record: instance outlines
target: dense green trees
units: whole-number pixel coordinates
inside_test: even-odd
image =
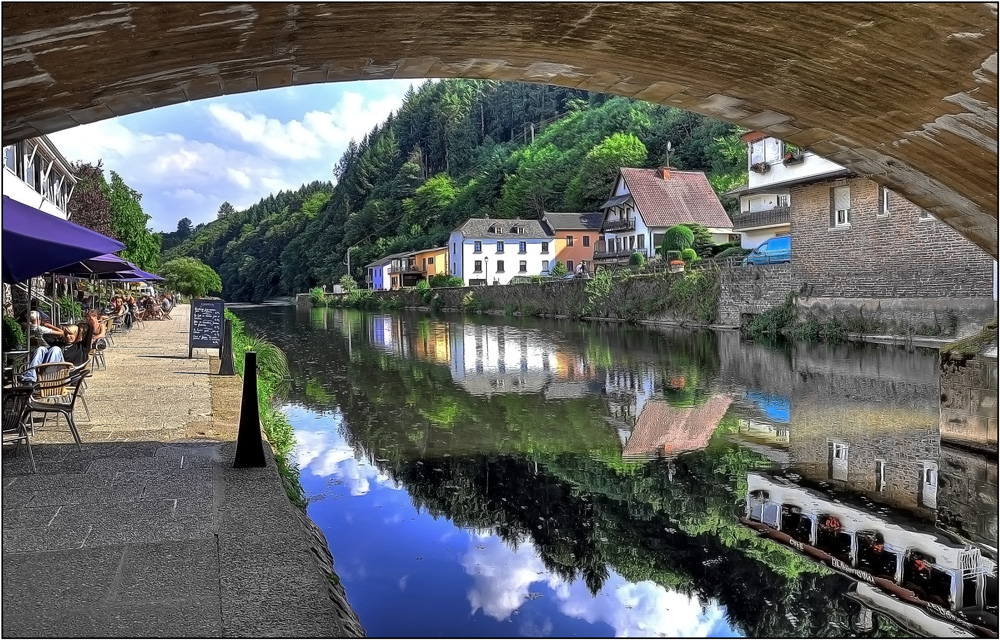
[[[140,203],[142,195],[127,185],[118,173],[111,171],[111,183],[107,182],[104,176],[102,162],[98,161],[97,165],[86,163],[74,165],[74,172],[78,180],[69,208],[71,221],[121,241],[126,247],[118,254],[146,271],[154,271],[159,267],[161,248],[159,234],[155,234],[146,226],[150,217],[143,210]]]
[[[730,177],[745,174],[745,160],[718,153],[719,140],[737,141],[730,151],[740,147],[733,126],[663,106],[558,87],[473,80],[447,80],[427,84],[406,93],[402,107],[357,142],[352,142],[332,168],[336,185],[314,183],[296,192],[272,195],[245,211],[221,211],[218,219],[196,229],[192,237],[166,252],[164,257],[193,256],[220,271],[226,298],[237,300],[305,291],[319,283],[334,284],[346,270],[346,253],[351,250],[352,278],[364,281],[363,265],[387,254],[444,245],[450,231],[470,217],[535,218],[543,211],[594,210],[605,200],[620,166],[654,167],[667,162],[667,142],[672,142],[671,165]],[[294,215],[315,190],[323,190],[329,198],[315,214]],[[294,224],[280,224],[272,216],[296,218]]]

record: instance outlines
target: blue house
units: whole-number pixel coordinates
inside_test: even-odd
[[[389,267],[391,262],[392,256],[387,256],[366,265],[367,275],[367,287],[374,290],[388,290],[390,287]]]

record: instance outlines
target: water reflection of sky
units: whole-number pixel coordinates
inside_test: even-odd
[[[724,608],[714,601],[703,607],[696,599],[649,582],[630,583],[612,571],[597,596],[592,596],[581,578],[570,583],[548,572],[533,545],[525,540],[514,549],[491,532],[463,530],[447,520],[416,510],[405,491],[363,458],[359,460],[340,432],[339,415],[321,414],[296,405],[285,409],[296,431],[296,459],[300,467],[302,483],[310,499],[309,514],[326,535],[349,599],[370,636],[449,637],[555,636],[688,637],[738,635],[727,623]]]

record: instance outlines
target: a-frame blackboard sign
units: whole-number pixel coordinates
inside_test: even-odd
[[[191,304],[189,338],[189,358],[192,358],[193,348],[217,348],[221,350],[223,338],[224,312],[224,301],[220,299],[192,299]]]

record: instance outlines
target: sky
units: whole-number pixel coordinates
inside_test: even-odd
[[[85,125],[48,135],[69,161],[103,162],[106,178],[113,169],[140,194],[153,231],[174,231],[180,218],[188,217],[195,225],[213,220],[224,201],[242,210],[270,194],[317,180],[333,181],[332,169],[352,138],[359,141],[369,130],[401,106],[404,93],[414,80],[382,80],[298,86],[198,100]]]

